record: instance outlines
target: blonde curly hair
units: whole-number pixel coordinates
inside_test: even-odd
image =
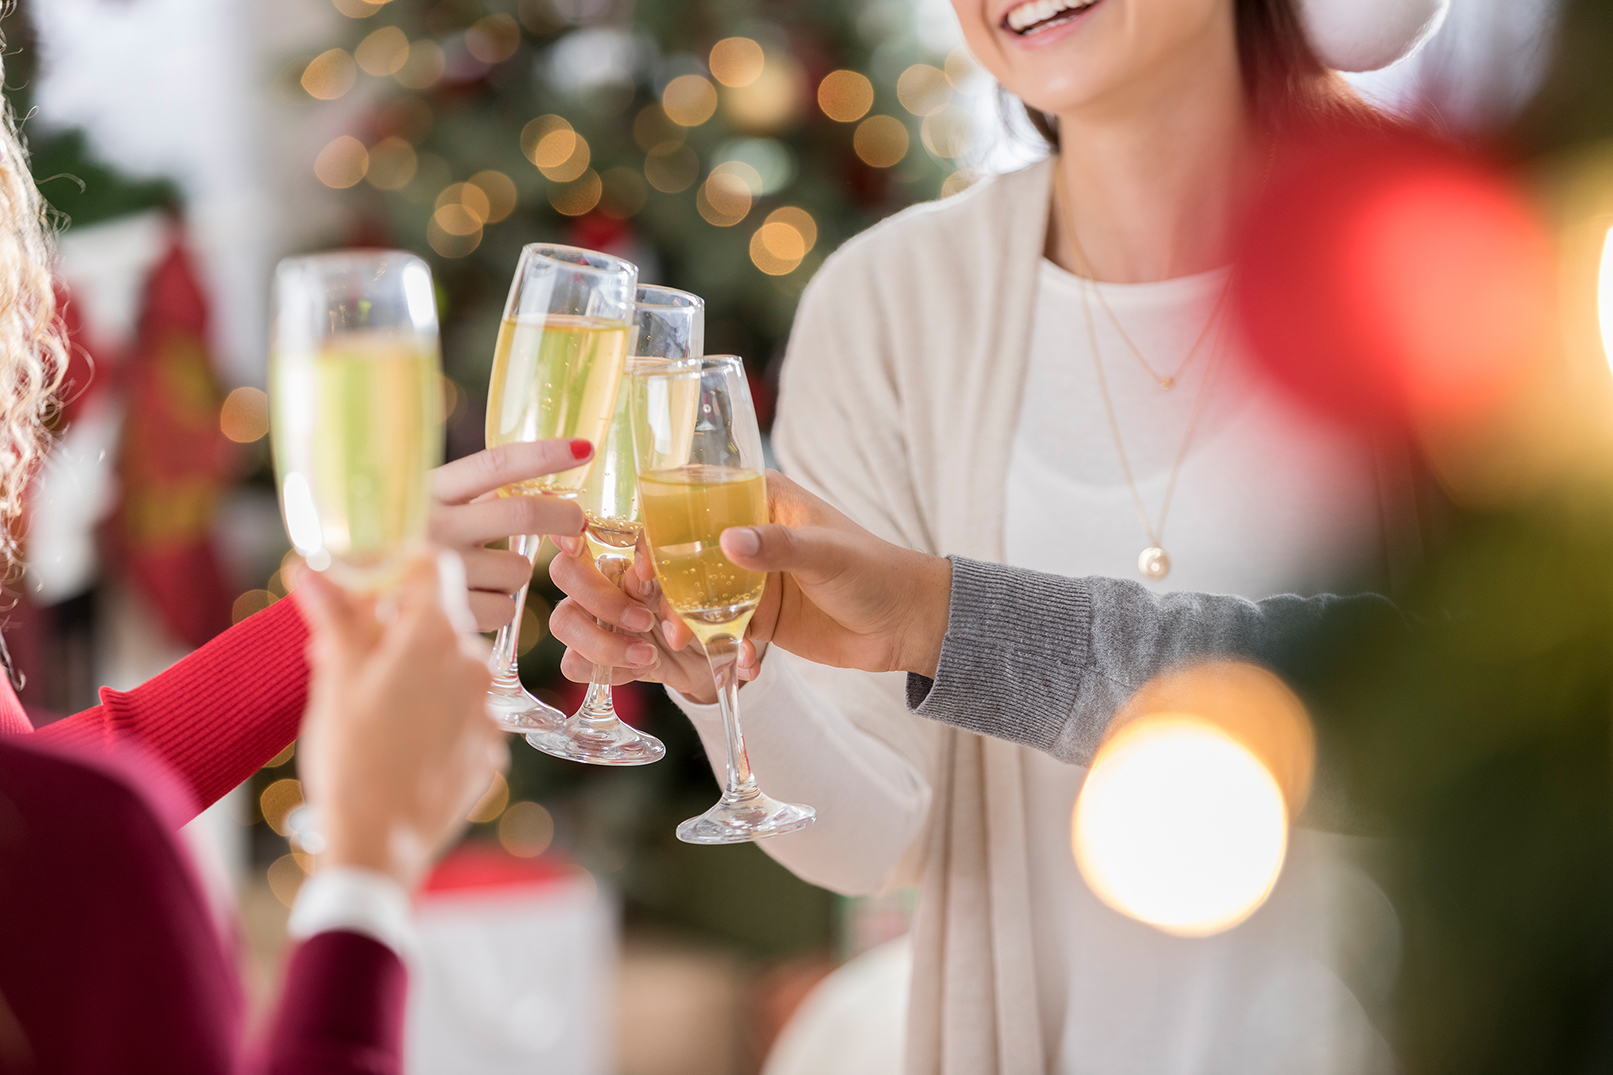
[[[51,211],[32,180],[27,155],[9,101],[0,109],[0,579],[6,578],[17,561],[21,534],[21,518],[30,477],[51,443],[50,423],[58,405],[58,391],[68,363],[68,340],[54,288],[53,265],[55,246]]]

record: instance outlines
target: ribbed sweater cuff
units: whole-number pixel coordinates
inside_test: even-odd
[[[1053,751],[1067,725],[1090,658],[1093,610],[1090,593],[1075,580],[952,556],[951,600],[947,627],[935,679],[909,674],[907,685],[907,707],[916,714],[977,733],[1007,739],[1039,750]]]

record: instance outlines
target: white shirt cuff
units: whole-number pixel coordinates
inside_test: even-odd
[[[346,931],[365,935],[387,946],[407,961],[412,960],[418,948],[413,922],[410,896],[396,880],[379,872],[355,867],[329,866],[319,869],[303,884],[295,900],[288,923],[288,935],[299,941],[321,932]]]

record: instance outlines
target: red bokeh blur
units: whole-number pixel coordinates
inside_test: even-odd
[[[1517,189],[1494,166],[1418,131],[1340,130],[1285,146],[1264,195],[1247,219],[1237,270],[1236,302],[1245,334],[1257,358],[1278,381],[1316,409],[1354,425],[1471,418],[1485,414],[1521,388],[1554,333],[1553,259],[1548,238]]]

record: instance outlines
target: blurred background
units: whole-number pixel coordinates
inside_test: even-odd
[[[61,272],[79,350],[61,440],[30,501],[33,556],[9,637],[29,683],[21,696],[38,723],[95,704],[97,688],[138,684],[230,624],[286,596],[279,571],[287,548],[271,484],[265,393],[269,271],[282,255],[353,245],[401,246],[431,259],[442,317],[449,457],[479,450],[494,335],[518,252],[524,242],[561,241],[621,254],[641,265],[641,280],[689,289],[708,300],[707,350],[745,357],[764,426],[797,298],[827,254],[885,216],[1033,159],[1044,151],[961,47],[946,0],[21,0],[4,19],[7,92],[24,123],[40,187],[60,215]],[[696,849],[673,839],[675,823],[709,805],[716,786],[695,734],[657,690],[617,689],[622,714],[667,742],[665,763],[617,771],[567,764],[516,744],[511,774],[478,806],[475,825],[422,900],[427,978],[415,997],[410,1042],[418,1071],[753,1072],[811,987],[839,964],[905,933],[911,897],[845,900],[795,879],[753,846]],[[1423,53],[1358,83],[1372,99],[1477,142],[1513,121],[1548,74],[1558,10],[1548,1],[1457,0],[1450,19]],[[293,749],[191,827],[221,900],[237,909],[262,996],[275,972],[287,910],[306,869],[285,841],[285,817],[301,800]],[[523,679],[569,711],[582,693],[557,675],[559,650],[543,629],[554,593],[540,567],[521,641]]]

